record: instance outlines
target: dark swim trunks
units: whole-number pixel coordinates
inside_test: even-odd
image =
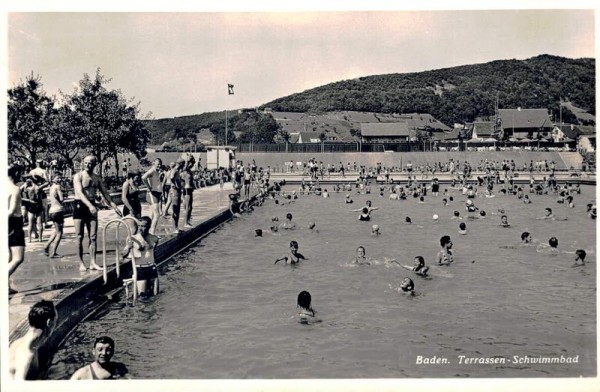
[[[156,200],[160,200],[162,195],[162,192],[158,191],[150,191],[150,192],[152,195]]]
[[[74,200],[74,207],[72,219],[76,220],[78,219],[86,222],[97,221],[97,215],[92,215],[88,207],[80,200]]]
[[[49,213],[49,219],[54,222],[58,224],[63,224],[64,222],[64,211],[57,211],[59,212],[55,212]]]
[[[8,226],[9,224],[9,247],[25,247],[25,236],[23,228],[23,217],[19,216],[20,217],[9,217]]]
[[[152,265],[137,266],[137,281],[154,279],[158,277],[158,274],[156,265],[152,264]]]

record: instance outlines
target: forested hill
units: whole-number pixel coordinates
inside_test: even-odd
[[[500,108],[548,108],[558,116],[561,99],[569,101],[575,106],[595,115],[595,62],[593,58],[572,59],[548,55],[541,55],[525,60],[500,60],[482,64],[468,65],[416,73],[376,75],[332,83],[265,103],[261,108],[270,108],[274,111],[304,112],[356,111],[387,113],[429,113],[447,125],[472,121],[479,117],[493,116],[496,97]],[[563,121],[573,115],[563,108]]]

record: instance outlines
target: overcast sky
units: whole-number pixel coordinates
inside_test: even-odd
[[[69,93],[86,72],[92,76],[98,66],[112,81],[107,87],[120,90],[127,96],[141,102],[142,113],[152,112],[155,119],[260,105],[274,99],[332,82],[377,74],[415,72],[503,59],[524,59],[541,54],[551,54],[573,58],[595,57],[595,23],[593,10],[471,10],[464,11],[327,12],[299,13],[57,13],[8,13],[8,87],[13,86],[32,72],[41,76],[44,88],[51,96],[62,90]],[[235,95],[227,96],[227,83],[235,84]]]

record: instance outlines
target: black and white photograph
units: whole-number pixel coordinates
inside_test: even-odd
[[[316,2],[287,7],[275,2],[204,4],[151,2],[129,5],[117,2],[87,6],[71,2],[10,1],[3,8],[5,106],[2,144],[8,217],[1,236],[8,239],[7,278],[2,285],[1,346],[2,390],[105,390],[101,383],[81,383],[77,380],[119,380],[117,390],[142,387],[153,390],[327,391],[468,390],[598,390],[597,334],[596,71],[598,5],[588,1],[534,3],[476,5],[433,1],[409,5],[355,1],[330,7]]]

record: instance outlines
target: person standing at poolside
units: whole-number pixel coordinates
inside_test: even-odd
[[[20,178],[22,173],[21,167],[17,165],[9,165],[8,170],[8,234],[9,256],[9,261],[8,265],[9,277],[11,276],[24,260],[25,248],[25,236],[23,228],[23,219],[21,207],[21,189],[16,185]],[[9,295],[18,292],[9,286]]]
[[[163,176],[162,182],[163,196],[163,204],[162,215],[164,219],[170,217],[168,211],[172,204],[172,200],[170,191],[171,187],[170,176],[172,172],[177,166],[176,162],[171,162],[167,168]]]
[[[39,374],[41,366],[39,362],[38,351],[53,331],[57,314],[54,304],[50,301],[42,300],[33,305],[30,310],[28,316],[29,327],[25,335],[13,342],[9,348],[9,375],[12,380],[35,380]]]
[[[127,367],[122,363],[111,361],[114,354],[115,343],[113,339],[107,336],[101,336],[95,340],[93,350],[94,362],[79,369],[71,376],[71,380],[107,380],[123,378],[129,379],[130,378]]]
[[[441,248],[437,255],[436,259],[439,265],[450,265],[453,261],[453,254],[451,250],[453,245],[450,236],[445,235],[440,238],[440,242]]]
[[[155,234],[159,218],[161,215],[161,202],[163,187],[159,171],[162,165],[162,161],[160,158],[156,158],[153,162],[151,168],[142,175],[142,182],[147,186],[147,199],[150,205],[152,224],[149,231],[151,234]]]
[[[174,231],[172,233],[177,234],[180,232],[178,227],[180,214],[182,197],[183,189],[183,185],[181,177],[181,172],[185,165],[185,160],[182,158],[178,158],[176,162],[176,166],[169,172],[168,176],[168,180],[170,184],[170,195],[172,206],[172,214]]]
[[[122,215],[117,206],[112,200],[102,180],[94,171],[97,161],[95,156],[90,155],[85,157],[82,163],[83,169],[73,176],[74,196],[74,202],[73,219],[78,246],[78,255],[80,263],[79,271],[86,271],[88,268],[83,261],[83,241],[84,229],[87,228],[89,241],[90,265],[90,269],[103,270],[96,262],[97,235],[98,225],[98,208],[96,204],[96,195],[98,190],[108,203],[109,202],[114,211],[120,216]]]
[[[122,193],[121,198],[124,205],[123,210],[123,216],[127,216],[131,214],[134,218],[139,219],[141,216],[141,209],[142,211],[141,203],[139,197],[139,188],[140,178],[139,173],[128,172],[126,181],[122,184]]]
[[[180,174],[183,182],[183,201],[184,211],[185,227],[192,227],[191,220],[193,197],[194,186],[193,175],[191,169],[194,165],[195,162],[193,157],[190,157],[185,163],[184,167]]]
[[[29,172],[29,175],[34,183],[39,186],[42,186],[42,184],[49,184],[50,180],[47,170],[42,167],[43,163],[42,159],[36,159],[36,167]],[[40,188],[40,197],[42,206],[41,219],[42,224],[46,225],[47,223],[48,202],[47,195],[44,190]],[[41,240],[41,234],[40,236],[40,242]]]
[[[52,258],[58,258],[62,257],[57,252],[58,246],[62,238],[64,225],[64,210],[63,203],[64,199],[60,183],[61,179],[61,175],[58,173],[53,177],[53,182],[49,189],[48,195],[50,206],[48,214],[50,219],[54,222],[55,230],[46,245],[44,251],[46,255]]]

